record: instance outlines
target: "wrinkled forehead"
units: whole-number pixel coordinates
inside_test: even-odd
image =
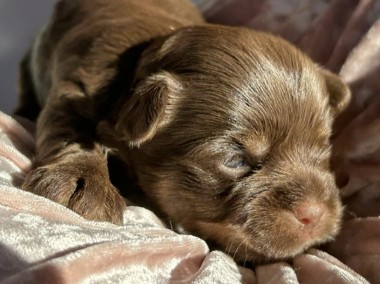
[[[311,139],[320,131],[322,135],[328,135],[332,119],[328,105],[328,96],[323,76],[318,66],[293,46],[279,38],[245,29],[217,28],[206,29],[196,28],[182,33],[165,47],[166,51],[170,50],[170,57],[162,57],[164,68],[179,75],[184,86],[182,99],[179,108],[180,116],[179,121],[184,120],[185,125],[193,124],[200,134],[204,130],[212,129],[216,136],[222,131],[244,131],[249,130],[278,136],[303,133]]]
[[[241,128],[253,127],[258,131],[264,132],[270,130],[272,134],[281,135],[289,135],[296,131],[305,133],[323,131],[331,126],[332,118],[328,104],[328,96],[325,84],[321,74],[317,69],[309,65],[303,66],[283,66],[274,64],[271,62],[262,67],[262,72],[249,72],[245,78],[240,83],[235,92],[231,92],[230,95],[226,94],[231,111],[230,115],[235,116],[243,124],[239,125]]]
[[[255,66],[243,72],[238,72],[226,74],[226,69],[222,70],[222,76],[214,71],[211,75],[204,71],[199,74],[192,74],[188,79],[187,97],[184,101],[184,105],[193,121],[197,121],[196,117],[203,117],[203,121],[199,120],[202,125],[225,127],[231,130],[242,131],[249,129],[269,135],[288,136],[294,132],[303,132],[305,136],[312,131],[317,136],[319,131],[323,135],[328,135],[332,117],[328,105],[328,96],[322,76],[315,67],[311,66],[283,66],[266,58],[259,67]]]

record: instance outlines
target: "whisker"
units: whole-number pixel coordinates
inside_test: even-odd
[[[243,265],[245,267],[247,260],[248,256],[247,247],[247,240],[246,242],[247,239],[248,238],[244,239],[245,247],[245,257]]]
[[[232,255],[230,254],[233,244],[234,239],[235,241],[236,236],[235,234],[232,240],[230,240],[230,246],[227,253],[228,255]]]
[[[227,253],[229,256],[232,248],[233,241],[231,239],[230,243]]]
[[[171,219],[168,219],[170,227],[171,230],[174,231],[175,231],[172,223]]]
[[[243,241],[241,242],[240,243],[236,249],[233,256],[233,259],[235,259],[235,257],[240,247],[243,243]]]

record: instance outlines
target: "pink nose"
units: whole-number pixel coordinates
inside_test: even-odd
[[[309,227],[313,227],[318,224],[321,219],[323,215],[325,210],[323,205],[315,201],[305,201],[301,203],[294,209],[294,214],[297,220],[304,225]]]

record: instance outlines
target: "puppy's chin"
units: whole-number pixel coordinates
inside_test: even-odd
[[[170,186],[172,190],[166,190],[157,196],[161,208],[173,222],[183,227],[184,231],[197,235],[208,242],[211,247],[224,251],[231,256],[238,262],[265,263],[278,260],[285,260],[303,252],[313,246],[332,240],[339,231],[342,212],[342,208],[337,189],[333,183],[332,174],[316,171],[320,177],[318,178],[310,172],[306,177],[298,177],[294,174],[293,181],[297,181],[299,188],[274,180],[271,187],[252,196],[249,192],[249,188],[242,187],[233,189],[226,196],[190,194],[186,191],[181,190],[179,182],[165,182],[166,186]],[[323,186],[318,186],[318,183],[323,180]]]
[[[263,216],[253,216],[249,221],[242,224],[223,222],[211,222],[188,220],[183,220],[183,227],[189,231],[195,233],[205,239],[216,248],[225,252],[231,256],[236,261],[240,263],[253,263],[255,264],[266,263],[278,260],[285,260],[303,252],[313,246],[318,245],[333,240],[339,230],[342,211],[340,202],[336,199],[336,203],[328,208],[324,205],[314,201],[310,201],[314,206],[320,206],[321,214],[316,222],[305,219],[303,220],[296,217],[294,213],[287,210],[279,210],[275,214],[272,212],[269,217],[264,214]]]

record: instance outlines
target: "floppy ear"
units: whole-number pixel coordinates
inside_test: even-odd
[[[322,69],[322,73],[324,77],[329,97],[329,103],[332,108],[334,112],[335,116],[337,116],[346,108],[350,101],[351,97],[351,92],[347,84],[346,84],[336,75],[326,69]]]
[[[139,146],[152,138],[160,127],[165,122],[166,114],[165,110],[166,110],[170,96],[180,91],[181,85],[174,76],[167,72],[161,72],[148,77],[138,84],[130,98],[123,106],[120,111],[116,125],[116,131],[122,135],[122,139],[129,142],[130,146]]]

